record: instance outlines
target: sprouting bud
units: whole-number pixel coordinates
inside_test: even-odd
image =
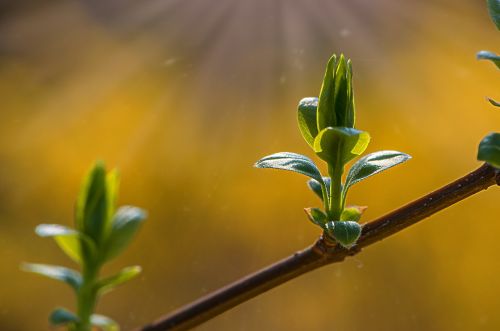
[[[317,122],[318,132],[327,127],[344,127],[353,128],[355,120],[355,110],[352,83],[352,69],[351,60],[346,59],[342,53],[338,59],[335,54],[329,60],[321,89],[318,103],[317,118]]]

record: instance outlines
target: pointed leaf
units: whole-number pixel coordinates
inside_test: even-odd
[[[308,187],[322,200],[323,200],[323,195],[321,185],[317,180],[313,179],[309,179],[307,183]],[[330,177],[323,177],[323,181],[326,188],[329,188],[330,186],[331,181]],[[328,195],[328,191],[327,189],[327,193]]]
[[[20,266],[23,271],[35,273],[49,278],[65,282],[73,288],[73,289],[78,290],[82,283],[82,278],[79,272],[65,267],[52,265],[24,263]]]
[[[44,237],[53,237],[56,242],[61,249],[71,258],[75,261],[80,264],[82,263],[82,254],[81,249],[80,238],[79,233],[75,230],[66,227],[61,225],[53,224],[41,224],[36,227],[35,231],[39,236]]]
[[[108,209],[107,203],[106,182],[106,173],[104,164],[101,162],[97,162],[85,179],[78,198],[76,208],[76,217],[77,229],[85,234],[95,241],[98,246],[100,244],[103,236],[107,221]]]
[[[139,208],[131,206],[123,206],[118,209],[113,219],[112,228],[105,244],[106,256],[106,260],[112,259],[120,254],[130,242],[142,223],[146,218],[146,212]]]
[[[55,326],[64,325],[72,323],[78,323],[79,321],[78,317],[73,313],[64,308],[56,308],[51,314],[49,317],[49,321],[51,325]]]
[[[495,24],[498,30],[500,30],[500,0],[487,0],[488,9],[490,16],[492,20]]]
[[[81,264],[85,254],[82,252],[82,244],[89,253],[91,254],[95,253],[95,246],[91,240],[82,233],[70,228],[61,225],[53,224],[40,224],[35,229],[36,234],[42,237],[53,237],[60,248],[71,258],[77,263]]]
[[[108,173],[106,177],[106,182],[107,204],[107,223],[106,225],[108,231],[111,226],[111,221],[115,213],[117,203],[119,188],[120,181],[120,177],[119,173],[117,169],[114,169]]]
[[[317,180],[319,182],[323,183],[322,177],[319,170],[312,160],[305,156],[299,154],[286,152],[280,152],[265,157],[256,162],[254,166],[258,168],[269,168],[285,170],[296,172],[310,177]]]
[[[119,325],[114,321],[108,317],[107,317],[103,315],[93,314],[91,317],[91,324],[98,327],[100,330],[105,331],[119,331],[120,329]]]
[[[318,98],[310,97],[308,98],[304,98],[299,102],[298,111],[298,122],[300,131],[303,137],[310,146],[313,147],[314,139],[318,133],[317,124],[317,114]]]
[[[348,221],[359,222],[360,219],[362,215],[367,208],[366,206],[349,206],[344,209],[341,215],[340,220],[343,221]]]
[[[132,267],[127,267],[123,269],[117,274],[107,278],[100,280],[97,285],[98,291],[102,294],[109,291],[118,286],[134,278],[139,275],[142,270],[140,266],[130,266]]]
[[[500,56],[499,56],[492,52],[486,51],[479,51],[476,56],[478,60],[484,59],[493,62],[500,70]]]
[[[328,62],[319,96],[317,114],[317,125],[319,131],[327,127],[331,127],[338,126],[334,106],[334,99],[335,69],[337,65],[337,59],[336,55],[333,55]]]
[[[308,218],[312,223],[321,227],[322,228],[324,228],[325,224],[328,222],[326,214],[321,210],[318,208],[305,208],[304,210]]]
[[[366,132],[357,130],[352,128],[330,127],[321,131],[316,138],[314,144],[314,150],[318,156],[327,162],[331,165],[335,165],[339,164],[344,165],[357,156],[363,153],[369,144],[370,138],[369,134]]]
[[[354,125],[354,112],[352,88],[352,67],[350,61],[345,58],[343,54],[341,54],[335,70],[334,101],[334,106],[336,118],[336,126],[343,127],[348,127],[352,128]]]
[[[334,227],[330,232],[334,239],[341,245],[346,248],[350,248],[356,243],[360,236],[362,228],[357,222],[349,221],[336,221],[334,222],[329,222],[330,228]],[[330,223],[334,223],[332,225]]]
[[[411,155],[396,151],[380,151],[366,155],[353,164],[349,171],[344,188],[345,193],[350,187],[358,182],[408,160],[411,159]]]
[[[478,151],[477,160],[484,161],[497,168],[500,168],[500,133],[490,133],[480,142]]]

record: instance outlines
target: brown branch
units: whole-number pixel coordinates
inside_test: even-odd
[[[235,306],[287,281],[308,272],[328,264],[342,261],[347,257],[359,253],[363,248],[392,235],[432,215],[437,212],[495,184],[500,185],[500,171],[486,164],[485,164],[476,170],[450,184],[443,187],[390,213],[364,225],[362,234],[355,247],[347,250],[329,240],[323,236],[318,239],[315,244],[291,256],[253,274],[243,278],[169,314],[152,323],[136,331],[188,330],[228,310]]]

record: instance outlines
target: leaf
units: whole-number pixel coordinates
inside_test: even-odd
[[[353,164],[348,173],[344,187],[344,192],[346,192],[350,187],[358,182],[392,167],[411,159],[411,155],[396,151],[379,151],[366,155]]]
[[[494,100],[495,99],[487,98],[488,100],[493,106],[500,107],[500,103]]]
[[[328,221],[326,214],[321,210],[318,208],[305,208],[304,210],[308,218],[312,223],[321,227],[323,229],[325,225]]]
[[[106,182],[107,204],[107,221],[106,227],[111,227],[111,221],[115,213],[117,203],[119,188],[120,181],[120,177],[119,173],[117,169],[114,169],[108,173],[106,177]]]
[[[309,179],[307,182],[308,187],[322,200],[323,200],[323,195],[321,185],[317,180],[313,179]],[[323,177],[323,180],[324,184],[327,188],[330,187],[331,180],[330,177]],[[328,195],[328,190],[326,190],[327,192]]]
[[[318,98],[310,97],[308,98],[304,98],[299,102],[298,109],[298,122],[300,131],[303,137],[310,146],[313,147],[314,139],[318,133],[317,124],[317,114]]]
[[[24,263],[20,266],[23,271],[35,273],[49,278],[65,282],[77,291],[80,287],[82,283],[82,278],[79,272],[65,267],[52,265]]]
[[[334,103],[334,107],[336,119],[336,126],[353,128],[354,124],[354,111],[352,87],[352,66],[350,60],[346,60],[343,54],[341,54],[335,70]]]
[[[337,123],[335,111],[334,106],[334,88],[335,81],[334,77],[335,73],[335,69],[337,64],[337,58],[335,54],[328,61],[322,85],[319,96],[317,112],[317,126],[319,131],[327,127],[333,127],[338,125]]]
[[[322,177],[319,170],[312,160],[305,156],[299,154],[287,152],[280,152],[265,157],[256,162],[254,166],[258,168],[269,168],[285,170],[296,172],[307,176],[317,180],[318,182],[323,183]]]
[[[108,317],[107,317],[103,315],[93,314],[90,319],[91,319],[91,324],[95,326],[96,326],[103,331],[119,331],[120,329],[119,325],[114,321]]]
[[[484,161],[497,168],[500,168],[500,133],[490,133],[481,141],[479,145],[477,159],[481,161]]]
[[[49,319],[50,324],[54,326],[65,325],[71,323],[78,323],[79,321],[78,317],[73,313],[63,308],[57,308],[50,314]]]
[[[341,221],[348,221],[359,222],[360,219],[362,215],[367,208],[366,206],[351,206],[344,208],[340,218]]]
[[[105,261],[113,258],[120,254],[130,242],[137,231],[139,227],[146,218],[146,212],[139,208],[131,206],[123,206],[118,209],[113,219],[111,231],[105,243]]]
[[[338,243],[344,247],[349,249],[356,243],[360,236],[362,228],[357,222],[351,221],[336,221],[334,222],[329,222],[329,229],[333,229],[329,231],[329,232]]]
[[[500,30],[500,0],[487,0],[488,9],[490,16],[492,20],[495,24],[498,30]]]
[[[78,197],[76,208],[76,217],[77,229],[87,235],[97,243],[98,247],[103,239],[103,234],[106,224],[108,212],[106,186],[106,173],[104,164],[101,162],[97,162],[85,179]]]
[[[35,231],[39,236],[44,237],[53,237],[56,242],[61,249],[71,258],[75,261],[80,264],[82,263],[82,256],[80,240],[79,232],[61,225],[53,224],[41,224],[36,227]]]
[[[485,59],[483,60],[488,60],[492,62],[500,69],[500,56],[499,56],[492,52],[486,51],[479,51],[476,56],[478,60]]]
[[[143,269],[139,266],[130,266],[132,267],[127,267],[123,269],[117,274],[107,278],[100,280],[97,284],[98,290],[101,294],[107,292],[120,285],[134,278],[140,274]]]
[[[333,166],[339,164],[344,165],[357,156],[363,153],[369,144],[370,138],[369,133],[351,128],[330,127],[321,131],[316,138],[314,144],[314,150],[318,156]]]
[[[320,93],[318,104],[317,126],[320,131],[328,127],[354,127],[355,114],[354,113],[354,102],[352,84],[352,63],[341,54],[338,58],[334,54],[330,59],[328,63]]]
[[[53,237],[60,248],[71,258],[77,263],[81,264],[83,259],[83,253],[81,247],[82,241],[89,251],[93,253],[95,250],[95,245],[83,234],[73,229],[61,225],[53,224],[40,224],[35,229],[36,234],[42,237]]]

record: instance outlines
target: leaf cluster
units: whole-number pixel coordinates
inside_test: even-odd
[[[49,237],[53,238],[62,251],[81,267],[81,272],[66,267],[42,264],[23,264],[23,270],[61,281],[69,285],[74,291],[77,297],[78,310],[76,314],[64,308],[58,308],[53,311],[49,319],[52,325],[66,325],[69,330],[85,331],[90,330],[92,326],[96,326],[105,331],[112,331],[119,330],[118,325],[108,317],[92,313],[99,296],[135,277],[141,272],[141,268],[137,266],[126,267],[111,277],[99,278],[99,271],[104,264],[118,256],[128,246],[141,224],[146,219],[146,214],[142,209],[131,206],[116,207],[119,185],[119,176],[116,169],[107,173],[103,163],[97,162],[86,177],[83,183],[77,200],[75,214],[75,229],[55,224],[42,224],[37,226],[35,230],[36,234],[42,237]]]
[[[311,159],[303,155],[287,152],[276,153],[265,157],[256,162],[255,166],[259,168],[270,168],[293,171],[307,176],[311,178],[308,182],[308,187],[323,201],[323,209],[317,208],[305,208],[306,213],[309,219],[323,230],[325,235],[347,248],[355,244],[361,233],[361,227],[358,223],[362,214],[366,207],[356,206],[346,207],[346,196],[351,186],[371,176],[408,160],[410,156],[404,153],[396,151],[380,151],[362,157],[351,166],[344,181],[343,176],[345,167],[349,162],[363,154],[370,141],[369,133],[355,128],[355,107],[352,80],[353,75],[351,61],[342,55],[338,57],[334,54],[328,62],[325,74],[318,98],[314,97],[303,98],[299,103],[297,115],[299,129],[304,139],[318,157],[328,164],[328,176],[323,176],[319,169]]]

